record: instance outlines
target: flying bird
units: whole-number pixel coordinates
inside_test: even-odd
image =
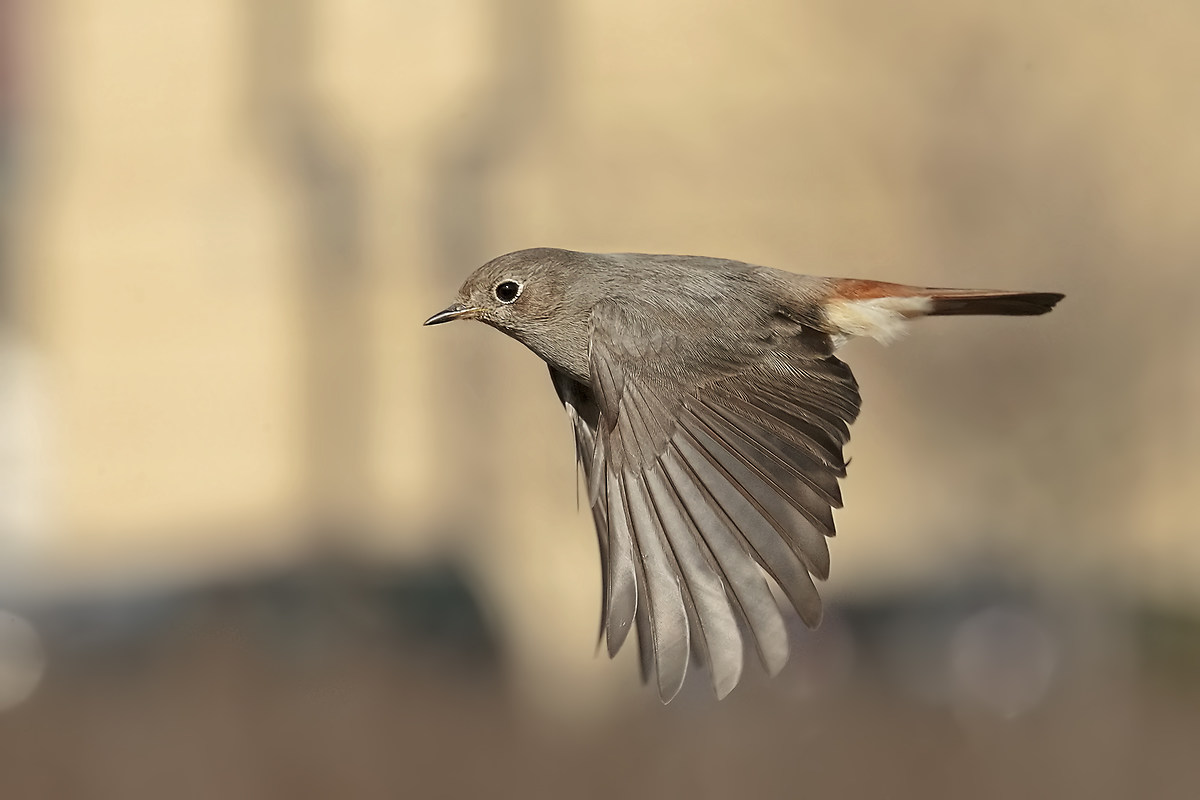
[[[636,627],[643,681],[654,676],[663,703],[677,695],[692,659],[707,665],[716,695],[722,699],[740,682],[747,638],[771,676],[780,671],[788,658],[788,635],[766,576],[779,586],[806,625],[817,626],[823,609],[813,581],[829,575],[828,538],[835,534],[832,510],[843,506],[838,481],[847,474],[843,450],[860,407],[859,389],[849,367],[833,353],[853,336],[891,341],[916,317],[946,315],[1040,315],[1052,310],[1062,293],[922,288],[878,281],[810,276],[719,258],[626,253],[598,254],[538,247],[502,255],[481,267],[464,282],[453,305],[427,319],[426,326],[462,319],[477,319],[520,341],[548,364],[552,382],[573,426],[577,453],[598,537],[603,577],[601,632],[611,657]]]

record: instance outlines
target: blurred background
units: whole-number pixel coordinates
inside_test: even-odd
[[[1174,0],[1045,3],[852,0],[713,2],[606,0],[174,0],[0,1],[0,798],[279,798],[734,796],[1186,798],[1200,790],[1200,317],[1194,309],[1200,285],[1200,5]],[[742,687],[718,705],[699,672],[667,709],[639,685],[631,651],[611,663],[594,649],[601,589],[591,518],[577,510],[571,431],[538,359],[478,324],[421,329],[473,268],[501,252],[537,245],[724,256],[804,272],[936,285],[1066,291],[1067,301],[1045,319],[934,319],[889,348],[858,341],[844,350],[864,390],[822,628],[797,633],[790,667],[771,681],[751,664]]]

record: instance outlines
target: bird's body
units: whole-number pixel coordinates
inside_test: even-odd
[[[543,248],[506,254],[483,266],[466,281],[455,304],[426,323],[477,318],[518,339],[549,364],[553,384],[572,422],[600,544],[604,584],[602,627],[611,654],[617,652],[632,626],[637,628],[644,678],[655,673],[664,702],[680,689],[691,655],[708,664],[718,697],[727,694],[740,679],[746,634],[773,675],[787,659],[787,636],[764,572],[782,589],[807,625],[817,625],[822,607],[811,577],[827,578],[830,560],[825,538],[834,534],[832,509],[842,506],[838,480],[846,474],[842,450],[860,405],[857,383],[833,351],[849,337],[866,335],[888,341],[913,317],[938,314],[1045,314],[1061,294],[928,289],[871,281],[806,276],[730,260],[691,256],[583,253]]]

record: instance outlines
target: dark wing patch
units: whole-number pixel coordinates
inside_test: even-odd
[[[663,330],[647,330],[635,315],[610,303],[594,309],[591,345],[591,389],[551,371],[575,428],[578,455],[587,481],[601,548],[605,593],[602,627],[611,655],[618,651],[631,626],[637,626],[643,676],[655,673],[661,698],[668,702],[681,688],[691,653],[708,665],[717,696],[724,697],[739,681],[743,666],[743,632],[748,634],[769,674],[778,673],[789,655],[786,628],[763,572],[778,584],[807,625],[816,625],[822,606],[811,576],[826,579],[830,569],[826,538],[834,533],[832,509],[842,505],[837,479],[846,474],[842,450],[861,402],[850,368],[830,354],[827,340],[791,321],[765,320],[761,336],[746,336],[728,344],[674,327],[669,340]]]

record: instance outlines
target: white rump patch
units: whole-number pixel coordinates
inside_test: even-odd
[[[826,303],[824,309],[827,322],[840,333],[836,344],[840,345],[847,339],[857,336],[868,336],[884,343],[894,340],[905,333],[905,322],[912,318],[927,315],[933,310],[933,300],[928,297],[885,297],[853,300],[837,298]]]

